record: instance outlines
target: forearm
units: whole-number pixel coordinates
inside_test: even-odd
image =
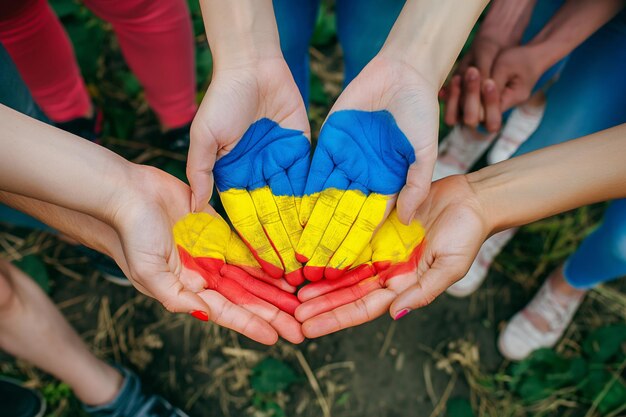
[[[115,258],[121,250],[119,239],[111,227],[91,216],[61,207],[35,199],[8,192],[0,191],[0,202],[25,213],[41,221],[85,245]]]
[[[66,208],[89,214],[103,220],[120,201],[128,190],[132,164],[105,148],[28,117],[7,107],[0,105],[0,183],[0,190],[11,192],[54,204]]]
[[[268,58],[282,58],[278,33],[273,7],[271,0],[200,0],[208,41],[212,52],[216,70],[251,64],[258,60]]]
[[[485,219],[492,232],[526,224],[546,217],[592,203],[613,199],[626,197],[626,165],[623,160],[626,153],[626,124],[585,137],[540,150],[488,167],[467,175],[468,180],[475,192],[485,211]]]
[[[568,0],[540,32],[528,43],[528,47],[532,48],[534,55],[541,66],[542,70],[546,70],[563,58],[589,37],[597,30],[615,16],[624,6],[624,0]]]
[[[472,28],[489,0],[469,0],[465,1],[447,0],[407,0],[380,53],[383,56],[402,61],[414,68],[436,88],[440,88],[463,46]]]
[[[528,24],[537,0],[522,0],[518,1],[504,0],[492,0],[488,11],[478,30],[478,37],[483,36],[501,40],[503,44],[514,45],[519,43]]]

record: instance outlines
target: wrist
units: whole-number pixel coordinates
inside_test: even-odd
[[[506,0],[500,0],[498,1],[493,1],[483,21],[480,25],[476,38],[484,38],[496,41],[504,46],[513,46],[520,43],[525,29],[531,16],[533,7],[536,0],[521,0],[513,2]]]
[[[482,214],[486,235],[489,236],[499,231],[506,229],[505,222],[502,217],[503,211],[499,205],[502,199],[498,197],[501,187],[507,181],[497,175],[493,175],[489,172],[491,167],[487,167],[464,175],[475,197],[479,210]]]
[[[267,58],[282,57],[279,38],[271,0],[239,0],[235,2],[220,0],[200,0],[207,36],[216,69],[246,66]]]

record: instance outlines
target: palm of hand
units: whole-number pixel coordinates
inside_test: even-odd
[[[294,286],[302,282],[301,266],[295,257],[295,247],[302,231],[297,213],[309,166],[309,126],[303,101],[284,60],[266,60],[254,69],[235,69],[219,72],[210,87],[192,127],[192,143],[188,168],[188,175],[194,194],[210,195],[212,186],[211,175],[215,175],[216,182],[225,208],[234,225],[266,272],[277,278],[287,272],[287,278]],[[207,157],[212,154],[218,159]]]

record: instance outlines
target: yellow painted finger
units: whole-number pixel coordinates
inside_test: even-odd
[[[351,190],[347,190],[343,195],[337,206],[327,227],[313,255],[305,268],[305,276],[324,274],[323,268],[327,267],[336,250],[341,246],[344,239],[351,229],[367,199],[367,198],[361,191]],[[355,253],[352,260],[353,262],[370,240],[368,239],[358,243],[358,247],[354,247]],[[342,268],[348,267],[351,265],[346,263]]]
[[[344,270],[351,267],[356,261],[372,238],[376,229],[383,222],[390,196],[372,193],[366,199],[354,223],[339,247],[335,252],[329,263],[325,273],[327,278],[333,279],[341,276]]]
[[[190,213],[176,223],[173,228],[173,233],[176,244],[181,247],[193,257],[208,258],[223,260],[227,245],[231,238],[232,231],[229,226],[222,218],[211,215],[207,213]]]
[[[345,191],[332,188],[328,188],[320,193],[314,208],[308,221],[304,229],[297,248],[298,259],[302,262],[307,262],[312,257],[314,252],[322,238],[339,202]],[[306,195],[303,200],[303,207],[305,203]]]
[[[307,225],[316,203],[318,199],[320,193],[316,193],[312,194],[303,196],[300,202],[300,206],[298,212],[301,226],[305,227]]]
[[[279,212],[279,208],[270,189],[266,186],[250,191],[250,195],[256,209],[257,216],[274,249],[278,254],[285,268],[285,271],[290,272],[299,268],[300,265],[295,258],[295,252],[290,239],[286,231]],[[292,206],[295,214],[295,205]],[[294,221],[298,222],[297,217]]]
[[[405,225],[401,223],[397,216],[395,209],[381,227],[372,241],[372,247],[373,251],[372,260],[375,263],[382,263],[386,262],[394,264],[408,261],[415,250],[423,240],[425,235],[425,231],[421,223],[415,220],[409,225]]]
[[[228,215],[235,228],[261,265],[262,269],[272,276],[277,278],[283,276],[283,269],[282,264],[264,230],[258,217],[255,205],[248,191],[243,189],[234,189],[234,188],[220,193],[220,197]]]

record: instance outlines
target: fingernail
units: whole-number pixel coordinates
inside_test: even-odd
[[[407,308],[404,308],[398,312],[394,318],[394,320],[398,320],[405,316],[406,315],[410,312],[411,312],[411,309]]]
[[[492,82],[486,82],[484,86],[485,90],[485,91],[489,93],[494,91],[495,87],[494,83]]]
[[[478,75],[476,71],[471,71],[471,70],[467,72],[467,78],[469,81],[473,81],[477,79],[478,77]]]
[[[209,318],[208,314],[202,311],[197,310],[195,311],[191,311],[190,314],[193,317],[199,320],[206,322],[208,322]]]

